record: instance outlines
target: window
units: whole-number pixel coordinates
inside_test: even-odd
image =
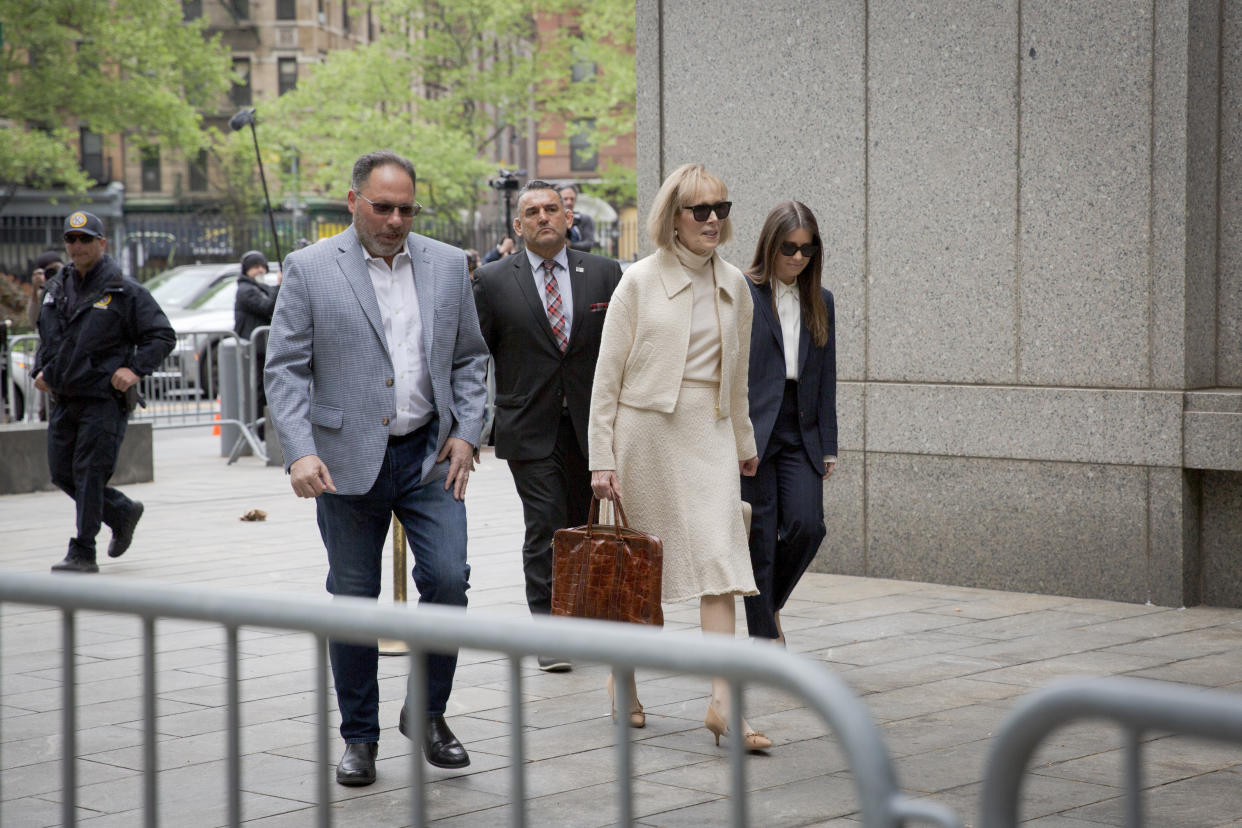
[[[194,192],[206,192],[208,182],[207,174],[208,166],[208,151],[204,149],[198,152],[195,158],[190,160],[188,165],[189,179],[189,191]]]
[[[228,0],[227,6],[231,7],[235,20],[250,20],[250,5],[249,0]]]
[[[341,4],[342,14],[342,27],[345,34],[349,34],[351,22],[348,4],[348,0],[342,0]]]
[[[597,151],[591,146],[590,135],[594,130],[595,119],[580,119],[574,122],[573,129],[570,139],[570,170],[576,172],[591,172],[597,170],[598,160]]]
[[[276,20],[297,20],[297,0],[277,0],[276,5]]]
[[[571,78],[573,82],[579,82],[594,78],[597,73],[597,64],[592,61],[578,61],[571,65]]]
[[[80,128],[80,139],[81,165],[84,172],[98,183],[105,183],[105,174],[103,153],[102,136],[85,128]]]
[[[278,59],[278,94],[281,95],[296,88],[298,71],[297,64],[297,59],[293,57],[283,57]]]
[[[202,4],[202,0],[182,0],[183,19],[188,20],[194,20],[202,17],[203,11]]]
[[[162,187],[159,147],[150,147],[142,150],[141,174],[142,192],[160,192]]]
[[[234,58],[233,63],[233,72],[240,77],[234,81],[230,95],[232,104],[239,107],[252,105],[251,62],[249,58]]]

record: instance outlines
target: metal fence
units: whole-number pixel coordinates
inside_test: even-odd
[[[257,390],[261,381],[261,368],[258,357],[266,343],[268,327],[255,330],[251,340],[242,340],[232,330],[204,331],[178,334],[174,348],[159,369],[141,381],[142,403],[131,414],[130,422],[148,422],[156,429],[196,427],[220,428],[223,453],[233,463],[248,445],[253,454],[266,461],[268,452],[258,434],[262,420],[257,408]]]
[[[105,218],[110,253],[119,261],[124,273],[145,282],[164,270],[179,265],[200,262],[237,262],[245,251],[257,248],[273,261],[278,256],[266,215],[252,216],[237,222],[218,212],[131,213],[119,218]],[[64,216],[9,216],[0,216],[0,270],[15,274],[21,282],[27,280],[37,257],[46,250],[57,250],[64,258],[62,235]],[[473,248],[481,255],[513,231],[500,221],[472,224],[444,215],[428,213],[415,218],[413,231],[462,248]],[[314,241],[343,231],[351,219],[345,212],[311,216],[277,210],[275,220],[281,254],[288,254],[299,239]],[[616,258],[633,259],[636,249],[636,226],[633,221],[601,222],[596,223],[596,245],[592,252]]]
[[[1242,745],[1242,696],[1153,681],[1112,677],[1108,678],[1064,680],[1034,693],[1021,700],[994,737],[986,760],[979,823],[987,828],[1014,828],[1018,823],[1024,774],[1037,747],[1057,728],[1082,719],[1107,720],[1120,724],[1125,732],[1123,779],[1125,786],[1124,826],[1139,828],[1144,825],[1142,802],[1142,739],[1145,732],[1164,731]]]
[[[850,763],[862,823],[873,828],[897,828],[911,819],[949,828],[962,825],[952,811],[936,803],[906,796],[898,790],[892,763],[874,721],[842,680],[821,665],[772,647],[757,647],[731,638],[676,632],[660,633],[631,625],[570,619],[515,619],[423,604],[413,612],[361,599],[340,598],[328,601],[207,590],[115,578],[84,580],[13,572],[0,581],[0,602],[57,607],[61,612],[62,763],[61,800],[63,825],[74,826],[77,816],[76,742],[78,730],[76,635],[80,611],[96,611],[141,617],[143,626],[144,824],[156,826],[160,796],[155,633],[159,619],[182,619],[220,624],[226,636],[228,823],[242,824],[238,630],[249,627],[304,631],[313,636],[316,657],[314,708],[317,718],[317,824],[326,828],[332,821],[328,719],[328,638],[365,643],[382,638],[405,642],[410,650],[407,701],[411,710],[425,709],[425,654],[467,648],[506,654],[509,664],[512,826],[526,826],[522,656],[552,651],[578,661],[611,664],[618,677],[617,709],[629,710],[628,679],[637,667],[728,678],[734,700],[730,732],[740,733],[745,686],[775,687],[796,695],[828,724]],[[633,765],[628,717],[621,715],[615,722],[619,825],[633,823]],[[735,828],[748,824],[746,775],[742,739],[729,739],[731,784],[730,821]],[[411,750],[410,824],[425,826],[424,767],[421,751]],[[423,717],[413,716],[410,737],[415,744],[422,742]]]
[[[220,428],[223,454],[233,463],[247,448],[260,459],[267,460],[266,445],[259,435],[263,420],[256,393],[262,380],[259,356],[266,344],[268,327],[257,328],[249,341],[240,339],[232,330],[206,331],[179,334],[173,350],[157,370],[139,383],[141,405],[132,412],[129,422],[148,422],[154,429],[197,427]],[[35,422],[46,418],[46,395],[34,388],[33,367],[38,336],[20,335],[8,338],[9,364],[0,393],[4,401],[2,422]]]

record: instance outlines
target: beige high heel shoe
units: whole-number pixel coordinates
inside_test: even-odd
[[[645,714],[642,706],[635,695],[633,702],[633,707],[630,712],[629,725],[631,728],[640,729],[645,727]],[[607,680],[607,689],[610,700],[611,718],[615,722],[617,718],[613,680],[611,673]]]
[[[728,727],[726,722],[717,712],[714,706],[709,703],[704,722],[705,727],[715,736],[716,745],[719,746],[720,736],[728,734]],[[743,745],[746,750],[753,752],[767,749],[772,746],[773,742],[762,733],[753,731],[743,734]]]

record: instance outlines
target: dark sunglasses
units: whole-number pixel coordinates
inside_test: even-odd
[[[415,216],[421,211],[422,207],[420,203],[408,204],[393,204],[384,202],[378,203],[372,201],[361,194],[355,191],[356,195],[371,205],[372,210],[378,215],[382,216],[386,216],[390,214],[395,210],[399,213],[401,217],[408,218]]]
[[[714,211],[719,221],[727,218],[731,209],[732,201],[723,201],[715,204],[702,204],[682,207],[682,209],[691,211],[695,220],[699,222],[706,222]]]
[[[69,233],[64,235],[64,240],[67,244],[74,243],[79,243],[86,244],[94,241],[96,237],[88,234],[73,233]]]
[[[790,242],[782,242],[778,248],[779,252],[786,257],[792,257],[800,251],[805,259],[811,259],[819,250],[819,245],[814,243],[808,243],[800,246]]]

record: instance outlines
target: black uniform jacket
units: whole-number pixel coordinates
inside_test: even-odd
[[[57,396],[104,398],[116,396],[110,379],[118,368],[127,367],[141,377],[153,373],[173,348],[176,336],[165,314],[147,290],[134,280],[125,278],[112,258],[104,254],[81,281],[69,285],[68,280],[79,278],[73,264],[68,265],[49,281],[38,321],[40,344],[36,358],[35,373],[42,372],[44,379]]]

